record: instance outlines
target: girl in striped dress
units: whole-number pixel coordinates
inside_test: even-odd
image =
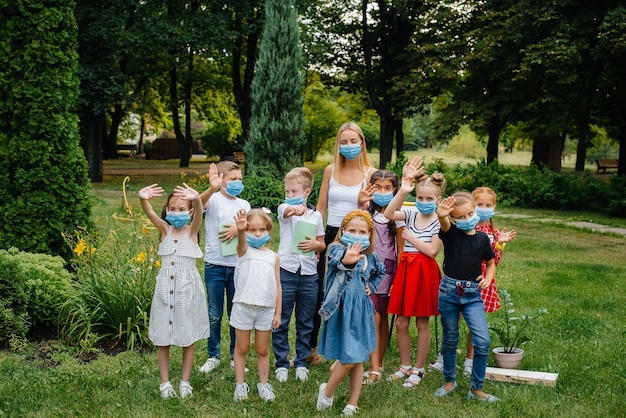
[[[416,387],[426,375],[424,367],[430,346],[431,337],[429,317],[438,315],[438,289],[441,278],[440,270],[435,258],[441,248],[442,243],[438,235],[440,226],[435,210],[443,191],[445,180],[441,173],[435,173],[430,177],[426,176],[421,166],[421,159],[415,158],[404,166],[402,184],[397,194],[385,209],[385,216],[394,221],[406,221],[406,226],[401,237],[405,239],[404,250],[400,255],[398,267],[390,294],[388,312],[397,315],[396,325],[398,345],[400,357],[400,368],[388,377],[389,382],[404,379],[403,387],[410,388]],[[411,368],[411,342],[408,328],[411,317],[415,317],[418,333],[415,366]],[[401,208],[406,196],[416,188],[416,208]]]
[[[149,201],[152,197],[162,197],[165,191],[156,184],[141,189],[138,194],[142,208],[148,217],[160,232],[161,238],[158,253],[161,257],[162,266],[158,274],[150,313],[149,338],[157,347],[157,356],[161,380],[160,391],[164,399],[172,397],[176,394],[169,380],[169,346],[174,345],[183,347],[182,375],[179,390],[181,399],[192,395],[192,388],[189,383],[194,357],[194,343],[209,336],[209,324],[204,287],[196,265],[196,259],[203,256],[198,244],[199,231],[202,223],[202,202],[199,194],[183,182],[183,186],[177,186],[174,191],[168,198],[160,216],[156,214]]]

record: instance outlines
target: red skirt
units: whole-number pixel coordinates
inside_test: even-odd
[[[485,312],[495,312],[499,310],[500,306],[499,296],[495,276],[489,286],[489,287],[481,290],[481,296],[483,300],[484,304]]]
[[[390,294],[388,313],[410,317],[426,317],[439,315],[438,308],[438,291],[441,278],[441,273],[437,261],[433,258],[420,253],[404,252],[400,254],[398,267]]]

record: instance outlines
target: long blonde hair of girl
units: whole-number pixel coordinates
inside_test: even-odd
[[[342,124],[337,133],[334,149],[334,164],[335,169],[347,160],[342,156],[339,151],[341,136],[342,131],[350,130],[358,134],[361,139],[361,152],[359,155],[357,163],[360,170],[364,172],[371,167],[371,165],[367,157],[367,148],[365,139],[362,129],[354,122],[349,122]],[[335,171],[335,176],[337,175],[337,171]]]

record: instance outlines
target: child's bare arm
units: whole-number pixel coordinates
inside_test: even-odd
[[[145,187],[138,192],[138,196],[140,200],[141,207],[155,227],[160,231],[161,235],[165,235],[167,233],[168,225],[166,221],[160,218],[160,216],[156,214],[149,200],[154,197],[162,197],[164,193],[163,188],[159,186],[156,183]]]
[[[485,275],[479,280],[478,287],[481,289],[486,289],[491,283],[495,275],[496,267],[494,258],[486,261],[486,268]]]
[[[280,326],[281,322],[282,308],[282,288],[280,280],[280,264],[279,257],[276,253],[276,262],[275,269],[277,289],[277,296],[275,312],[272,324],[272,328],[276,329]]]
[[[237,235],[238,239],[237,244],[237,252],[239,257],[243,256],[247,251],[247,247],[246,230],[248,225],[246,211],[241,209],[234,218],[236,223]]]
[[[190,225],[189,236],[192,237],[196,235],[199,231],[201,227],[202,223],[202,213],[203,207],[201,198],[199,193],[194,189],[189,186],[185,183],[183,183],[183,186],[177,185],[174,191],[174,195],[183,199],[192,201],[192,203],[194,210],[194,215],[192,221]]]
[[[407,195],[409,193],[414,189],[415,179],[409,176],[402,178],[402,182],[398,191],[391,201],[386,207],[384,212],[384,216],[389,219],[395,221],[402,220],[402,221],[406,220],[406,214],[400,210]]]

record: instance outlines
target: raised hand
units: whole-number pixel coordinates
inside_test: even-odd
[[[193,201],[199,197],[199,193],[194,189],[189,186],[185,183],[183,183],[183,186],[177,185],[174,190],[173,195],[182,199],[187,200]]]
[[[415,179],[422,177],[425,173],[423,166],[423,161],[422,157],[414,157],[405,164],[402,171],[402,177],[411,177]]]
[[[443,218],[451,214],[451,213],[453,209],[454,197],[450,196],[445,199],[438,204],[436,212],[438,216],[438,217]]]
[[[163,188],[156,183],[151,185],[143,188],[138,192],[138,195],[140,199],[149,200],[153,197],[159,197],[163,196],[164,192]]]
[[[355,264],[365,256],[361,252],[362,248],[362,244],[359,242],[355,242],[357,243],[347,245],[347,249],[345,254],[342,260],[342,264],[346,265],[350,265]]]
[[[239,210],[234,218],[236,225],[238,231],[244,230],[245,231],[246,230],[248,225],[246,211],[242,209],[240,210]]]
[[[415,178],[410,176],[407,176],[402,178],[402,180],[399,191],[406,194],[412,192],[415,186]]]
[[[301,205],[288,206],[285,210],[282,217],[286,218],[292,216],[302,216],[306,212],[306,208],[303,204]]]
[[[359,208],[367,207],[369,203],[372,199],[372,194],[377,190],[376,186],[372,184],[368,184],[367,186],[362,186],[359,192],[357,200],[357,204]]]
[[[503,228],[499,236],[498,242],[501,243],[505,243],[509,242],[516,237],[516,232],[513,230],[506,232],[506,228]]]
[[[215,191],[219,190],[222,184],[223,178],[223,174],[219,173],[215,164],[216,163],[211,163],[207,176],[209,178],[209,182],[211,189]]]

